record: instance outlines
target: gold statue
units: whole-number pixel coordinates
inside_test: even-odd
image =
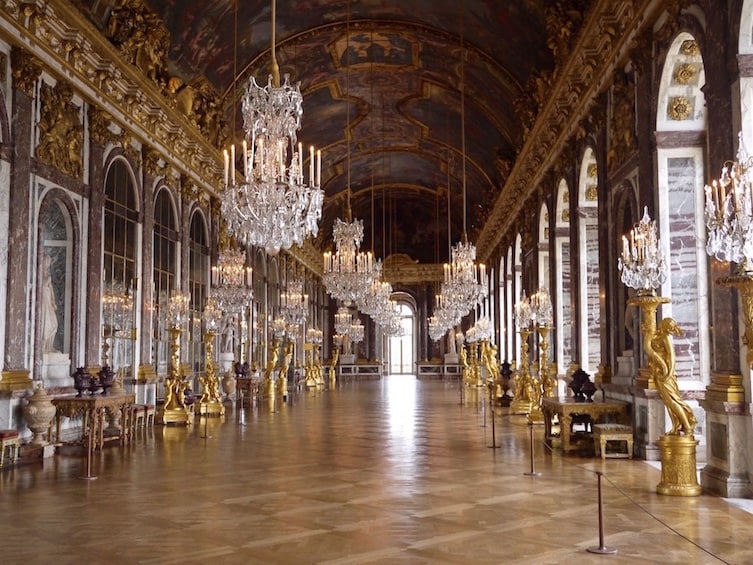
[[[471,371],[470,366],[468,362],[468,356],[466,348],[461,344],[459,354],[462,367],[462,381],[467,384],[470,383],[471,377]]]
[[[335,347],[333,353],[332,359],[329,371],[330,386],[333,386],[336,382],[336,369],[339,358],[339,348]]]
[[[277,383],[277,392],[282,396],[287,396],[287,375],[293,354],[294,346],[294,342],[288,341],[284,349],[283,359],[281,363]]]
[[[669,413],[673,426],[668,435],[680,435],[693,436],[696,420],[690,407],[682,398],[677,382],[677,376],[675,372],[675,354],[671,335],[682,335],[682,331],[675,320],[671,318],[665,318],[660,321],[650,341],[650,347],[646,350],[651,356],[650,365],[657,390]]]

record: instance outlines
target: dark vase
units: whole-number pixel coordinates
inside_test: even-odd
[[[589,380],[589,381],[584,382],[581,388],[581,392],[585,395],[587,402],[593,402],[592,398],[596,391],[596,387],[594,383]]]
[[[90,379],[89,390],[90,394],[93,395],[101,388],[98,376],[94,375],[90,375]]]
[[[109,365],[105,365],[99,372],[99,381],[103,390],[102,391],[102,395],[107,395],[107,390],[112,387],[115,375],[114,371],[113,371]]]
[[[79,367],[73,374],[74,384],[74,388],[78,391],[77,397],[81,397],[84,391],[88,390],[90,386],[91,376],[83,367]]]
[[[184,404],[187,406],[191,406],[193,405],[195,401],[195,397],[194,393],[192,389],[187,387],[184,391]]]

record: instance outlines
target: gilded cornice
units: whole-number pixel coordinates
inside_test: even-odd
[[[608,86],[615,69],[625,57],[646,26],[651,24],[664,3],[658,0],[635,0],[616,3],[612,0],[597,0],[591,9],[572,54],[564,66],[558,70],[551,84],[550,96],[546,100],[528,136],[503,189],[477,241],[478,257],[481,262],[487,261],[514,223],[529,198],[543,181],[548,170],[556,165],[559,153],[558,148],[565,146],[597,103],[597,98]]]
[[[384,280],[394,285],[399,284],[414,284],[431,283],[433,282],[442,283],[444,276],[443,264],[407,263],[398,263],[400,264],[385,265],[383,273]]]
[[[65,78],[84,99],[110,113],[115,121],[135,138],[154,147],[168,163],[212,195],[216,195],[221,177],[221,154],[179,110],[173,107],[154,83],[124,59],[114,45],[68,1],[54,2],[6,0],[0,3],[0,37],[17,47],[22,45],[31,56],[38,58],[51,73]]]

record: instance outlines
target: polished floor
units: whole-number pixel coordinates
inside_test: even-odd
[[[723,499],[707,495],[691,498],[655,495],[660,471],[643,461],[569,456],[548,452],[542,445],[542,429],[535,429],[534,477],[524,475],[531,470],[529,430],[523,417],[496,411],[493,427],[490,411],[471,393],[462,402],[456,383],[417,380],[410,376],[391,376],[378,381],[342,383],[333,391],[298,392],[273,412],[267,404],[229,412],[224,420],[200,421],[192,428],[158,426],[125,449],[111,445],[93,459],[97,480],[81,480],[84,458],[75,450],[0,473],[0,562],[29,564],[172,563],[271,564],[411,564],[680,563],[684,564],[753,563],[753,515]],[[603,473],[604,546],[618,550],[615,555],[591,554],[585,549],[599,546],[596,470]],[[492,449],[492,434],[499,448]]]

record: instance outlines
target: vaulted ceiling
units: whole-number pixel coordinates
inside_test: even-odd
[[[551,18],[562,5],[544,0],[495,1],[491,0],[309,0],[294,2],[281,0],[277,3],[276,50],[281,72],[302,84],[304,111],[299,139],[322,149],[325,203],[317,246],[323,249],[331,245],[333,219],[344,216],[350,178],[352,215],[365,221],[364,249],[372,249],[380,256],[403,252],[422,262],[446,262],[449,245],[458,241],[465,226],[471,240],[479,232],[523,142],[522,112],[536,78],[552,71],[556,41],[546,30],[560,30]],[[265,82],[270,70],[271,8],[270,0],[146,0],[170,31],[169,67],[172,74],[182,77],[187,84],[211,83],[223,97],[224,109],[233,126],[229,134],[241,138],[240,93],[249,77]],[[105,27],[110,8],[123,0],[97,3],[98,24]],[[463,198],[464,178],[467,198]]]

